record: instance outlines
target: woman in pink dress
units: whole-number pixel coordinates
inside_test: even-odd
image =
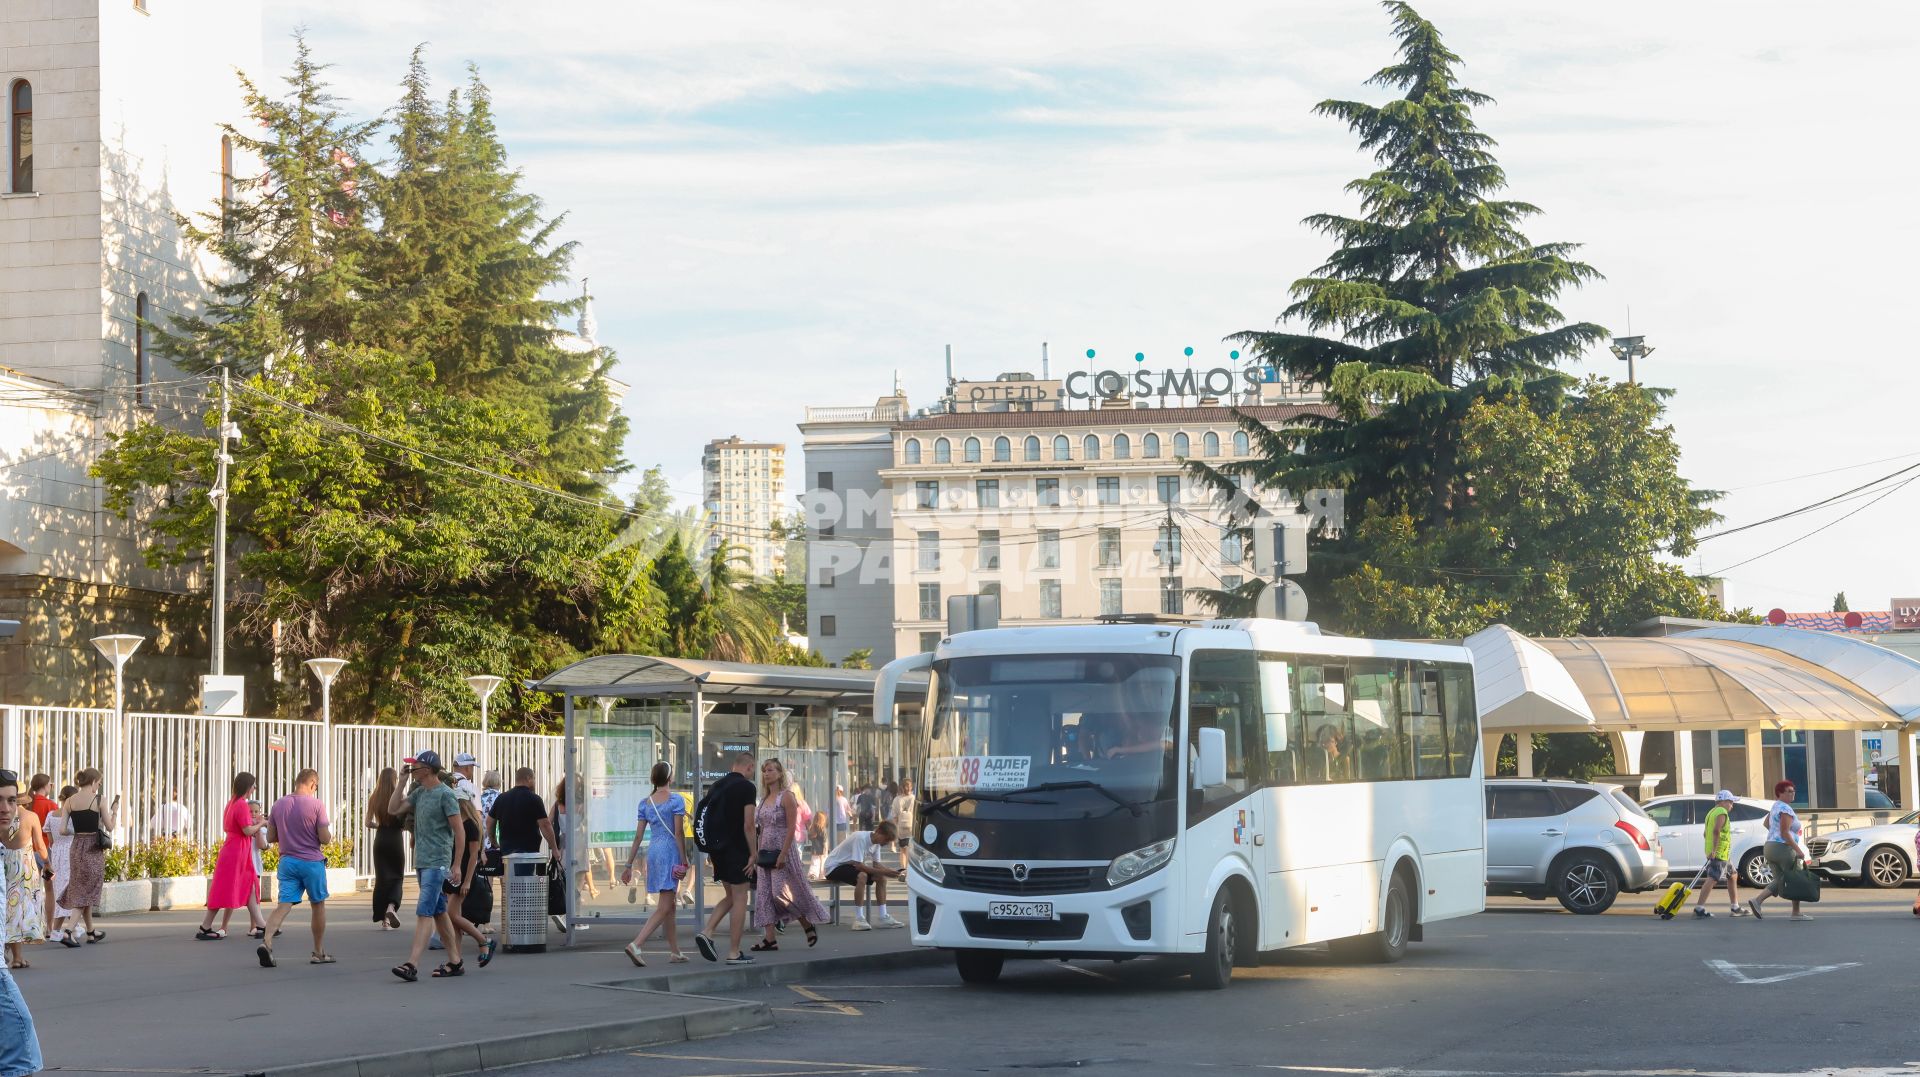
[[[777,951],[776,924],[798,919],[803,926],[809,947],[818,942],[815,921],[825,921],[829,915],[816,897],[806,877],[802,846],[795,843],[795,824],[800,814],[800,802],[781,761],[771,758],[762,765],[763,799],[756,812],[760,846],[756,858],[755,923],[763,928],[763,941],[750,948],[756,952]]]
[[[253,862],[254,835],[263,827],[255,822],[249,799],[256,786],[256,780],[250,773],[242,772],[235,776],[232,786],[233,795],[223,814],[223,827],[225,834],[213,875],[209,883],[207,912],[195,937],[201,940],[225,939],[234,910],[248,907],[256,892],[258,875]],[[219,930],[212,927],[216,912],[224,912]]]

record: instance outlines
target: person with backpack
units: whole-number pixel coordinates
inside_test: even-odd
[[[857,791],[855,799],[857,822],[860,830],[871,830],[876,822],[877,800],[877,792],[872,783],[866,783]]]
[[[712,908],[703,930],[695,935],[695,942],[703,957],[711,962],[721,959],[712,936],[724,915],[730,918],[727,964],[749,964],[754,959],[740,950],[750,901],[747,891],[753,851],[759,842],[755,818],[756,792],[752,776],[757,768],[755,755],[744,751],[734,757],[731,771],[706,791],[694,812],[694,841],[697,848],[708,855],[712,876],[724,886],[725,897]]]

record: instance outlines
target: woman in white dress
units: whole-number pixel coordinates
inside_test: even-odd
[[[68,878],[72,830],[63,808],[49,815],[46,828],[50,847],[50,856],[54,877],[46,901],[50,917],[48,939],[58,938],[66,921],[73,913],[57,903],[56,896],[64,892]],[[59,803],[64,804],[74,791],[74,786],[65,786],[60,793]]]

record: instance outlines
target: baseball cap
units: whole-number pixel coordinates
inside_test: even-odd
[[[1726,802],[1730,802],[1736,800],[1735,796],[1731,791],[1723,789],[1716,794],[1715,801]]]
[[[403,760],[407,764],[427,767],[436,771],[443,770],[443,765],[441,759],[437,752],[430,749],[419,750],[413,757],[408,757]]]
[[[470,753],[464,752],[460,752],[455,755],[454,760],[454,766],[476,766],[478,762],[477,757]]]

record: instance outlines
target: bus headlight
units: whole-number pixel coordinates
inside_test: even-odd
[[[1110,865],[1107,880],[1109,887],[1117,887],[1146,875],[1166,865],[1173,855],[1176,839],[1169,838],[1115,858]]]
[[[909,862],[912,867],[935,883],[944,883],[945,874],[943,865],[937,855],[917,842],[909,844]]]

